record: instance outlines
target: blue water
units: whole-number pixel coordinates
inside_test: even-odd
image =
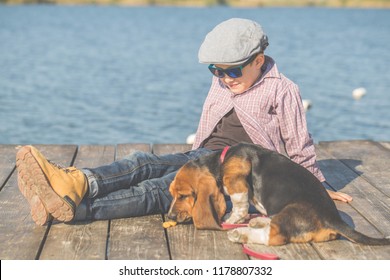
[[[356,139],[390,140],[390,10],[305,8],[261,8],[251,9],[220,7],[204,8],[145,7],[135,8],[130,7],[62,6],[31,5],[27,6],[0,6],[0,144],[42,143],[111,144],[132,142],[163,143],[183,143],[188,135],[196,131],[203,103],[212,78],[206,67],[197,62],[197,51],[206,33],[218,23],[231,17],[246,17],[260,22],[269,36],[270,44],[267,53],[275,59],[281,71],[300,86],[302,98],[312,100],[313,107],[307,114],[309,129],[316,142],[325,140]],[[358,87],[366,87],[367,95],[358,102],[352,98],[352,90]]]

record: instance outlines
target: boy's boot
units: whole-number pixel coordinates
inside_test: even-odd
[[[20,190],[29,202],[31,210],[32,217],[36,224],[43,225],[52,217],[60,221],[66,222],[72,220],[74,216],[75,210],[88,190],[88,184],[84,174],[79,170],[74,167],[64,168],[47,160],[34,146],[24,146],[17,152],[16,159],[16,164],[18,172],[18,185]]]

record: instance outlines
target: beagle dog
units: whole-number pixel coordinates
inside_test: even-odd
[[[250,220],[248,227],[240,227],[228,232],[228,237],[232,242],[272,245],[282,245],[288,243],[311,242],[319,242],[333,240],[341,235],[354,242],[370,245],[390,245],[390,238],[372,238],[356,231],[342,220],[334,203],[320,181],[307,169],[278,153],[252,144],[241,143],[232,147],[226,152],[218,151],[189,162],[179,170],[169,189],[173,199],[167,217],[180,223],[192,221],[197,229],[210,229],[221,230],[221,223],[226,210],[226,203],[224,197],[224,193],[230,196],[233,205],[232,212],[225,222],[233,224],[242,222],[247,218],[249,205],[252,204],[259,212],[268,217],[258,217]]]

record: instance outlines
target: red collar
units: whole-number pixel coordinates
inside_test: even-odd
[[[223,163],[227,152],[229,150],[230,146],[226,146],[223,150],[220,156],[220,162]]]

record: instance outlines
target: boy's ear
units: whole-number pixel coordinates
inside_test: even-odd
[[[259,53],[261,54],[258,54],[255,60],[256,66],[258,69],[262,69],[261,68],[263,65],[265,61],[265,57],[263,53]]]

